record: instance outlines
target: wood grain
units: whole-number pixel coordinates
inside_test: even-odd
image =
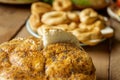
[[[113,41],[112,48],[111,46],[112,50],[111,48],[110,62],[110,79],[113,80],[120,80],[120,22],[119,22],[116,20],[111,18],[111,25],[114,29],[115,33],[114,39],[115,38]],[[116,40],[115,41],[115,39],[116,39]]]
[[[116,40],[112,41],[114,42],[112,46],[111,56],[110,61],[110,68],[111,76],[111,80],[120,80],[120,42]]]
[[[32,36],[27,30],[25,25],[15,37],[17,38],[18,37],[26,38],[30,36]]]
[[[111,25],[114,29],[115,33],[114,38],[120,41],[120,22],[119,22],[116,20],[111,18],[110,21],[111,21]]]
[[[23,24],[24,24],[30,13],[29,9],[25,7],[16,6],[14,5],[15,6],[10,5],[6,5],[0,4],[0,43],[2,43],[2,42],[10,40],[14,35],[15,37],[15,35],[19,30]]]
[[[84,48],[91,57],[92,57],[94,65],[95,65],[96,69],[97,80],[108,80],[108,76],[109,72],[108,74],[109,66],[109,41],[108,40],[98,45],[89,47],[84,47]]]

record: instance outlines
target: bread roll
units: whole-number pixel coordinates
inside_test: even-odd
[[[82,48],[77,46],[77,43],[76,46],[74,42],[74,44],[69,42],[70,39],[74,38],[73,41],[75,38],[70,34],[65,34],[65,32],[61,33],[65,35],[62,36],[67,37],[65,40],[69,40],[66,42],[67,41],[60,42],[60,40],[57,41],[56,43],[52,43],[48,45],[45,48],[43,45],[43,41],[40,39],[32,37],[26,39],[20,38],[14,39],[8,42],[6,42],[0,45],[0,80],[76,80],[96,80],[95,75],[95,68],[92,62],[92,59],[88,55]],[[56,37],[56,39],[57,39],[57,35],[59,35],[58,37],[60,37],[60,35],[61,31],[57,30],[60,31],[55,35],[56,32],[52,32],[50,33],[54,35],[53,38]],[[62,40],[64,40],[64,39],[60,39]]]

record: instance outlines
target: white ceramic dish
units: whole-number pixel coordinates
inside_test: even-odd
[[[34,37],[39,38],[40,36],[32,30],[30,26],[29,21],[26,22],[26,27],[29,33],[34,36]]]
[[[29,19],[26,23],[26,27],[29,33],[33,36],[37,38],[40,38],[40,36],[35,32],[31,29],[29,22]],[[100,40],[91,40],[91,42],[96,42],[96,41],[100,43],[101,42],[105,41],[107,39],[102,39]],[[81,46],[87,46],[87,44],[84,44],[80,43]]]
[[[120,16],[118,16],[118,15],[114,13],[113,9],[115,9],[114,6],[113,4],[113,6],[109,6],[107,9],[107,13],[108,11],[109,16],[119,21],[120,23]]]

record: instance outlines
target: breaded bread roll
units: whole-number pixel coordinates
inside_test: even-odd
[[[44,41],[43,41],[40,39],[32,37],[26,39],[20,38],[14,39],[8,42],[6,42],[0,45],[0,80],[96,80],[95,75],[95,68],[92,61],[91,57],[88,56],[88,55],[81,47],[77,46],[77,44],[69,42],[69,41],[64,42],[59,42],[59,39],[58,41],[54,43],[54,42],[45,46],[43,44]],[[64,35],[70,35],[67,40],[74,38],[72,35],[66,32],[66,34],[64,31]],[[52,32],[51,34],[51,31],[49,31],[45,33],[50,34],[56,35]],[[77,41],[76,37],[73,42]],[[59,33],[55,32],[55,33],[60,35]],[[61,29],[60,31],[62,32]],[[53,37],[54,39],[54,36]],[[46,40],[47,42],[47,39]],[[79,43],[78,44],[79,46]]]

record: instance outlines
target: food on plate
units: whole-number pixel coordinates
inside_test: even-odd
[[[82,10],[79,15],[81,23],[82,22],[83,23],[90,24],[97,20],[98,16],[98,13],[91,8],[87,8],[87,9]]]
[[[69,24],[62,24],[55,26],[48,25],[44,24],[40,26],[37,30],[38,33],[41,37],[41,30],[48,28],[47,29],[53,28],[51,29],[60,29],[65,31],[69,31],[68,32],[77,28],[77,24],[73,22],[68,25]],[[69,28],[68,29],[68,27],[69,27]]]
[[[96,40],[97,39],[101,40],[102,39],[102,35],[100,31],[101,30],[95,30],[87,32],[82,32],[82,34],[80,29],[76,29],[70,32],[77,37],[79,41],[80,41],[85,44],[91,45],[95,45],[99,43],[101,41],[97,42],[99,41],[95,42],[92,42],[88,44],[88,43],[85,42],[87,41]]]
[[[81,23],[77,26],[79,26],[79,31],[82,32],[87,32],[92,30],[92,28],[93,30],[95,26],[93,25],[95,24],[92,24],[88,25],[84,23]]]
[[[116,13],[120,18],[120,9],[119,7],[116,11]]]
[[[44,34],[43,33],[42,38],[37,38],[31,37],[26,39],[22,38],[20,38],[14,39],[8,42],[2,43],[0,46],[0,80],[23,80],[23,79],[26,80],[73,80],[77,79],[86,80],[96,80],[95,69],[91,57],[79,46],[79,42],[76,37],[71,34],[61,30],[55,29],[45,29],[42,31],[46,33],[47,34]],[[56,38],[60,38],[57,40],[56,42]],[[44,43],[49,42],[46,44]],[[66,37],[66,38],[63,37],[67,36]],[[52,36],[53,38],[50,37]]]
[[[69,28],[67,29],[72,30],[73,30],[77,28],[78,28],[78,24],[76,22],[72,22],[69,24]]]
[[[83,43],[89,45],[95,45],[97,44],[104,39],[107,38],[111,37],[113,34],[113,32],[111,31],[109,32],[110,29],[106,29],[107,24],[106,23],[107,19],[103,16],[99,14],[94,10],[91,8],[87,8],[80,11],[68,10],[62,10],[48,9],[51,11],[40,14],[37,13],[38,16],[35,16],[35,12],[36,13],[33,9],[31,9],[33,13],[30,18],[29,22],[32,30],[41,36],[41,30],[45,28],[49,29],[52,28],[57,29],[61,29],[65,31],[70,32],[76,36],[82,44]],[[64,0],[55,0],[53,3],[57,1],[64,6],[63,4],[65,4]],[[41,11],[40,8],[44,7],[40,5],[38,9],[36,8],[38,11],[38,12]],[[35,3],[32,5],[36,5],[40,3],[38,2],[39,3]],[[54,8],[54,4],[52,7]],[[41,1],[40,4],[42,4]],[[32,19],[33,18],[35,19]]]
[[[77,13],[73,12],[67,12],[67,16],[69,20],[75,22],[79,22],[79,17]]]
[[[51,5],[53,5],[53,9],[57,11],[68,11],[72,9],[72,4],[71,0],[54,0],[53,4]]]
[[[41,20],[42,15],[47,12],[51,11],[52,9],[51,5],[50,5],[46,3],[38,2],[36,2],[32,4],[31,9],[31,15],[29,19],[30,25],[32,30],[35,32],[37,31],[38,27],[42,25],[43,24]]]
[[[48,12],[44,14],[43,15],[41,19],[41,21],[45,24],[50,25],[54,25],[63,24],[67,22],[67,17],[65,12],[59,11],[50,11],[52,12]]]
[[[120,7],[115,4],[110,5],[107,9],[107,11],[110,16],[118,21],[120,21]]]
[[[112,37],[114,32],[113,29],[112,29],[109,27],[105,27],[105,29],[101,30],[101,32],[103,35],[103,36],[107,38]]]
[[[48,12],[52,10],[52,9],[51,5],[50,5],[46,3],[38,2],[36,2],[32,4],[31,9],[31,13],[34,14],[40,14],[40,15],[46,12]]]
[[[104,22],[100,20],[95,21],[94,23],[90,24],[81,23],[77,26],[79,26],[79,30],[82,32],[91,32],[93,30],[99,29],[100,30],[105,28],[106,26]]]
[[[35,33],[37,31],[38,27],[42,25],[41,21],[41,17],[37,14],[34,14],[30,15],[29,21],[31,26],[31,28]]]
[[[94,24],[94,26],[99,28],[100,30],[105,28],[106,26],[106,25],[105,21],[99,20],[97,20]]]

